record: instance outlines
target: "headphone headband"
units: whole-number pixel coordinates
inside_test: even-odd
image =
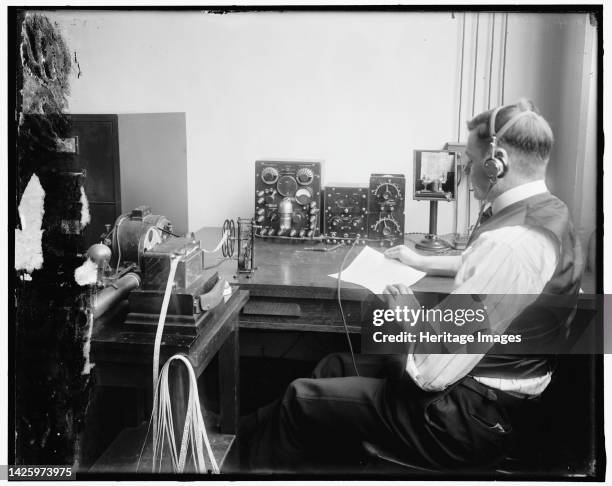
[[[508,169],[505,150],[501,149],[498,150],[497,143],[503,136],[517,121],[525,116],[533,113],[538,117],[537,113],[530,110],[518,112],[513,116],[497,131],[495,129],[495,124],[498,113],[507,106],[502,105],[495,108],[491,113],[489,120],[490,152],[487,159],[483,163],[483,168],[486,175],[489,179],[491,186],[496,183],[498,179],[504,176]]]
[[[495,129],[495,123],[498,112],[507,106],[499,106],[493,110],[490,119],[489,127],[489,131],[491,139],[500,139],[505,133],[509,129],[520,119],[534,112],[530,110],[522,111],[516,114],[512,117],[497,131]]]
[[[495,108],[491,114],[489,124],[489,135],[492,140],[495,136],[496,138],[495,124],[497,115],[500,110],[506,106],[501,105]]]

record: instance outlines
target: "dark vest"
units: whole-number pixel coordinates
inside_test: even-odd
[[[573,225],[570,219],[567,206],[560,200],[548,192],[530,197],[506,207],[476,228],[470,239],[470,244],[485,232],[509,226],[521,225],[536,228],[549,234],[557,245],[559,257],[555,271],[543,289],[542,294],[513,321],[505,332],[509,334],[522,334],[521,350],[552,349],[552,344],[561,340],[565,332],[565,325],[571,312],[577,301],[584,264],[582,250]],[[554,369],[554,357],[534,354],[511,355],[499,353],[502,348],[496,345],[491,348],[470,374],[474,376],[512,378],[524,378],[541,376]],[[560,299],[565,305],[559,308]],[[503,349],[507,351],[508,347],[504,345]]]

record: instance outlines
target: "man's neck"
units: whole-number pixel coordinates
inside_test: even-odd
[[[493,214],[497,213],[506,207],[517,202],[528,198],[535,195],[548,192],[548,189],[544,180],[545,179],[538,179],[536,180],[528,181],[511,187],[495,197],[491,203]]]

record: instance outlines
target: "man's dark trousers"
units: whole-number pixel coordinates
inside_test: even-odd
[[[292,381],[281,399],[259,410],[244,422],[241,435],[247,471],[278,471],[321,472],[337,466],[339,471],[356,470],[362,453],[362,440],[374,443],[416,464],[433,467],[450,468],[473,465],[477,467],[494,463],[502,458],[512,435],[509,410],[515,410],[525,401],[485,386],[468,376],[441,392],[426,392],[420,389],[404,370],[405,356],[356,355],[359,377],[355,373],[350,354],[332,354],[323,359],[316,367],[311,378],[303,378]]]

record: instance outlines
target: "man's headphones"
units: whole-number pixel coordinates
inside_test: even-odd
[[[496,118],[499,111],[506,107],[504,106],[499,106],[492,111],[489,121],[490,147],[490,151],[483,163],[483,169],[486,176],[492,184],[496,183],[498,179],[503,177],[508,172],[508,158],[506,150],[497,146],[497,140],[501,138],[509,128],[510,128],[521,118],[533,112],[529,111],[522,111],[518,113],[511,118],[496,133],[495,126]]]

